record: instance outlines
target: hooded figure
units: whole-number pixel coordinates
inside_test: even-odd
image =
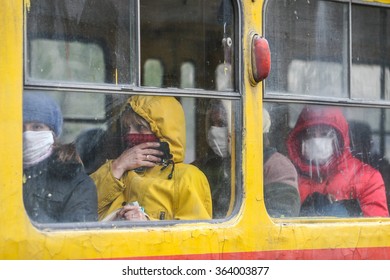
[[[74,145],[70,144],[62,145],[56,141],[62,130],[63,119],[60,107],[49,96],[39,93],[25,92],[23,98],[23,198],[26,211],[31,219],[41,223],[97,221],[97,197],[96,188],[92,180],[85,172]]]
[[[370,166],[353,157],[350,150],[349,126],[340,109],[333,107],[321,107],[307,106],[302,111],[295,126],[288,136],[287,145],[289,156],[299,172],[299,190],[302,202],[301,215],[306,216],[320,215],[343,216],[388,216],[388,212],[384,182],[379,172]]]
[[[148,96],[134,96],[128,99],[121,117],[122,126],[126,124],[125,113],[130,112],[130,116],[135,113],[135,117],[131,117],[127,125],[130,129],[123,135],[127,147],[117,159],[108,161],[94,173],[91,176],[97,185],[98,193],[98,207],[99,219],[103,219],[115,212],[128,202],[134,206],[125,206],[129,212],[118,212],[119,218],[131,220],[145,220],[144,216],[151,220],[194,219],[210,219],[212,215],[212,206],[210,188],[206,176],[195,166],[183,163],[185,153],[186,137],[184,112],[179,102],[174,97]],[[161,142],[168,142],[170,156],[161,164],[162,152],[158,151]],[[150,132],[143,135],[142,130]],[[135,210],[142,209],[141,213]],[[138,133],[133,132],[138,129]]]
[[[229,211],[231,196],[231,159],[229,146],[230,144],[230,134],[228,126],[228,113],[222,101],[218,100],[212,100],[210,103],[206,113],[206,131],[208,148],[205,156],[197,160],[192,163],[205,173],[208,179],[210,184],[213,206],[213,219],[225,218]]]

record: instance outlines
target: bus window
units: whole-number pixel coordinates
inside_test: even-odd
[[[301,202],[300,216],[361,217],[389,217],[390,188],[389,171],[389,129],[387,122],[389,115],[387,100],[388,100],[390,57],[388,53],[389,43],[385,38],[389,36],[389,7],[382,5],[366,5],[336,1],[268,1],[265,10],[265,33],[270,43],[272,56],[272,71],[265,85],[264,94],[264,107],[270,114],[271,126],[267,136],[271,145],[294,164],[298,174],[298,186]],[[276,21],[281,17],[285,21]],[[374,102],[377,106],[371,107]]]
[[[216,90],[215,81],[212,74],[217,65],[226,61],[233,63],[234,59],[234,48],[228,47],[222,43],[224,39],[229,39],[232,43],[235,39],[233,30],[234,16],[233,9],[231,1],[222,0],[214,1],[205,1],[201,0],[195,1],[164,1],[140,0],[141,38],[141,65],[150,58],[160,58],[165,70],[163,83],[162,87],[174,87],[179,88],[181,84],[181,70],[177,63],[190,61],[194,64],[197,74],[195,78],[195,87],[198,88]],[[170,11],[163,14],[159,12],[165,10]],[[145,85],[145,81],[142,81],[142,85]],[[165,37],[165,41],[160,39]],[[234,76],[231,75],[232,81]]]
[[[271,1],[267,2],[265,25],[265,35],[271,45],[271,72],[267,80],[267,94],[287,94],[317,96],[348,97],[348,77],[346,72],[348,64],[348,3],[344,2],[318,1]],[[277,20],[284,17],[283,21]]]
[[[352,8],[352,57],[351,80],[351,92],[353,97],[369,100],[390,100],[390,56],[389,52],[390,48],[390,40],[386,39],[390,36],[390,8],[364,6],[360,5],[353,5]]]
[[[332,106],[295,104],[286,105],[282,103],[267,103],[266,106],[273,122],[269,134],[271,144],[280,147],[280,151],[294,164],[298,174],[301,203],[300,216],[364,217],[383,216],[388,216],[388,197],[390,189],[390,183],[388,174],[390,166],[390,155],[381,148],[380,140],[389,139],[390,127],[383,123],[382,115],[389,112],[380,109],[344,108]]]
[[[112,182],[104,182],[105,187],[110,185],[124,188],[106,205],[98,204],[99,221],[105,221],[112,218],[111,214],[125,202],[137,201],[145,210],[150,220],[203,220],[224,218],[229,215],[235,202],[234,191],[235,186],[233,176],[235,165],[231,160],[231,154],[234,150],[232,132],[232,110],[233,102],[228,100],[197,98],[184,98],[178,99],[166,96],[138,96],[102,94],[95,94],[93,99],[87,94],[79,99],[80,105],[68,101],[76,100],[80,93],[71,92],[65,93],[52,91],[38,94],[48,95],[60,106],[64,123],[61,134],[56,135],[57,147],[68,145],[74,146],[82,162],[85,172],[92,178],[98,189],[98,201],[106,199],[99,190],[103,184],[100,178],[108,178],[103,173],[108,171],[115,174],[112,168],[114,161],[124,157],[131,157],[130,147],[144,142],[132,140],[125,124],[124,117],[129,107],[139,110],[139,106],[155,106],[154,110],[147,111],[151,116],[143,115],[144,110],[137,111],[157,139],[144,140],[148,142],[161,141],[168,143],[170,156],[162,163],[144,166],[132,166]],[[177,213],[169,206],[170,194],[165,192],[151,201],[147,197],[158,192],[167,183],[174,192],[190,195],[184,199],[189,202],[196,198],[202,201],[194,202],[204,206],[203,210],[196,213],[184,205]],[[59,218],[50,217],[49,208],[38,201],[29,201],[37,196],[29,194],[30,200],[25,197],[26,209],[32,220],[41,223],[70,222]],[[28,190],[37,193],[41,190],[45,191],[48,183],[44,180],[37,182],[27,176],[26,184],[38,184]],[[137,188],[134,183],[126,183],[126,180],[133,180],[134,176],[140,178],[156,178],[148,181],[148,188]],[[57,159],[57,148],[51,152],[50,156],[39,162],[39,166],[45,166]],[[53,179],[49,179],[52,184],[66,184],[66,180],[59,172]],[[35,166],[24,165],[24,174],[30,174]],[[160,155],[151,153],[144,158],[149,157],[156,162]],[[190,173],[187,179],[179,179],[187,168]],[[104,100],[102,109],[101,104],[93,105],[93,100]],[[32,214],[30,204],[35,204],[34,209],[42,210]],[[132,99],[139,100],[139,105],[130,106]],[[151,189],[150,195],[139,192],[143,189]],[[25,97],[38,92],[26,90]],[[144,151],[139,146],[135,146],[137,153]],[[174,102],[176,108],[171,108],[170,102]],[[131,190],[122,187],[131,184]],[[165,104],[165,99],[172,100]],[[94,120],[85,118],[89,115]],[[190,188],[186,192],[183,188]],[[30,112],[24,111],[27,116]]]
[[[349,17],[350,6],[344,1],[316,1],[312,2],[304,1],[267,1],[265,22],[266,26],[266,36],[272,44],[272,71],[267,81],[265,93],[273,95],[286,94],[293,94],[297,96],[311,96],[345,98],[356,98],[368,100],[384,100],[388,99],[390,55],[388,51],[390,42],[386,39],[389,35],[389,9],[385,7],[351,4],[351,17]],[[276,20],[281,17],[286,20],[282,21]]]
[[[39,80],[60,80],[65,78],[71,81],[84,82],[103,83],[105,78],[105,69],[104,54],[101,46],[93,43],[79,42],[67,42],[60,40],[36,39],[31,40],[31,59],[30,66],[31,76],[32,76]],[[55,66],[51,61],[56,61]]]
[[[235,67],[234,44],[235,40],[233,4],[228,0],[198,1],[183,1],[179,0],[159,1],[145,0],[137,1],[91,0],[83,1],[35,0],[30,2],[26,12],[26,50],[25,83],[29,85],[57,85],[80,88],[87,86],[95,88],[105,85],[116,89],[120,88],[141,87],[181,88],[181,64],[191,61],[197,74],[194,78],[194,88],[210,90],[217,90],[213,73],[218,64],[225,63]],[[161,76],[149,74],[150,61],[157,60],[164,71]],[[234,82],[233,71],[229,71],[230,80]],[[170,11],[162,14],[161,11]]]
[[[133,193],[128,197],[125,190],[115,203],[99,210],[99,221],[106,219],[122,198],[137,200],[152,220],[208,220],[228,217],[237,203],[238,191],[241,186],[236,184],[236,166],[241,156],[234,157],[234,163],[230,154],[240,155],[235,146],[234,124],[241,122],[240,110],[232,110],[232,107],[240,108],[241,95],[238,91],[234,79],[237,75],[235,52],[238,48],[235,24],[236,20],[232,2],[228,0],[200,1],[181,1],[177,0],[159,1],[142,0],[138,1],[60,1],[34,0],[26,7],[25,74],[25,94],[38,91],[53,98],[61,109],[63,120],[62,134],[56,136],[57,146],[74,145],[86,172],[97,186],[100,182],[94,174],[107,163],[118,159],[128,148],[121,119],[124,105],[131,96],[168,97],[178,101],[184,113],[185,128],[179,157],[174,147],[177,143],[155,131],[160,140],[168,142],[173,158],[169,159],[169,152],[164,150],[164,162],[167,166],[161,170],[174,180],[184,163],[199,176],[191,187],[202,193],[204,209],[198,213],[173,213],[164,201],[160,203],[159,209],[142,200],[145,196]],[[145,166],[140,166],[136,171],[126,170],[126,174],[146,171]],[[45,187],[45,181],[34,189],[38,191]],[[210,112],[214,107],[218,109],[211,119]],[[212,205],[224,205],[223,209],[214,209]],[[214,166],[224,166],[223,170],[215,171]],[[156,161],[156,154],[151,154],[152,160]],[[211,122],[216,116],[222,120]],[[170,13],[160,13],[163,9]],[[172,115],[180,111],[172,110]],[[165,112],[162,107],[157,111]]]

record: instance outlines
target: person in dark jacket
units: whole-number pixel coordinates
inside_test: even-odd
[[[224,218],[227,214],[229,209],[231,197],[231,158],[229,149],[230,139],[228,128],[228,113],[222,101],[218,100],[212,100],[209,105],[206,114],[206,131],[208,148],[205,156],[199,159],[195,160],[192,164],[196,166],[204,172],[210,184],[213,206],[213,218],[215,219]]]
[[[95,184],[89,176],[85,173],[80,159],[73,144],[61,145],[56,140],[61,133],[63,120],[60,108],[49,96],[39,93],[25,92],[23,98],[23,198],[26,211],[32,221],[43,223],[97,221],[97,193]]]
[[[353,156],[350,149],[349,126],[340,109],[336,107],[305,106],[299,116],[296,124],[290,133],[287,140],[287,147],[290,158],[299,171],[299,189],[302,202],[300,216],[337,216],[341,217],[358,216],[370,217],[375,216],[389,216],[384,183],[381,174],[376,170]]]
[[[288,158],[277,151],[270,143],[268,137],[271,125],[271,120],[267,110],[263,108],[263,142],[264,140],[263,156],[264,198],[267,211],[270,216],[276,218],[298,216],[300,211],[300,198],[298,188],[298,174],[293,164]]]

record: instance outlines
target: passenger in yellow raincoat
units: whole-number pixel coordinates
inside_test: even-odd
[[[98,194],[98,208],[99,220],[112,216],[117,219],[136,220],[169,220],[212,219],[212,204],[209,184],[205,175],[195,166],[183,163],[185,152],[186,138],[184,113],[180,103],[174,97],[150,96],[134,96],[129,98],[121,114],[121,123],[124,141],[128,147],[118,158],[108,161],[95,172],[91,176],[97,186]],[[159,141],[168,142],[172,158],[161,163],[162,152],[157,149],[160,145]],[[134,205],[125,205],[130,203]]]

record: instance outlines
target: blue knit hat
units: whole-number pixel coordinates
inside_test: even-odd
[[[31,122],[35,122],[42,123],[46,125],[54,132],[57,137],[61,134],[62,130],[63,120],[61,110],[59,106],[52,98],[47,95],[41,93],[31,92],[25,92],[23,96],[23,122],[26,123]]]

